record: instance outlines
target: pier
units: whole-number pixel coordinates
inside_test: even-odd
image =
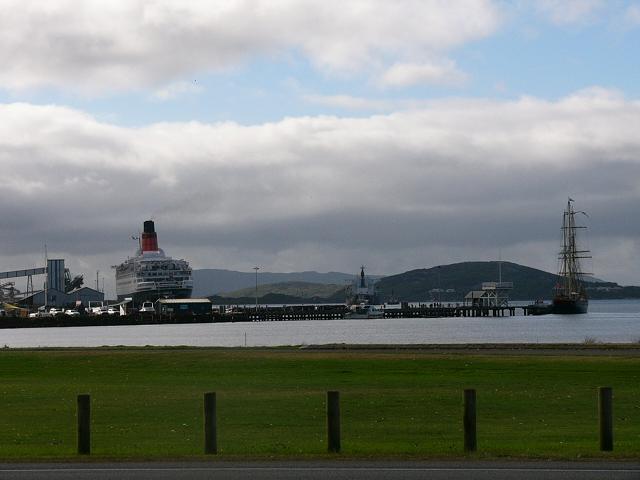
[[[214,322],[240,322],[245,321],[254,322],[279,321],[330,320],[348,318],[348,308],[344,305],[303,305],[305,306],[257,307],[236,307],[230,312],[214,312]],[[383,309],[384,318],[435,318],[458,317],[498,317],[533,314],[531,306],[503,306],[497,307],[454,305],[432,305],[413,307]]]
[[[216,307],[209,313],[134,313],[127,315],[81,315],[73,317],[61,314],[51,317],[28,318],[16,316],[1,316],[0,328],[24,328],[100,326],[171,324],[241,322],[261,322],[331,320],[349,319],[347,305],[333,305],[306,305],[260,306],[256,309],[254,306]],[[381,309],[384,319],[414,318],[490,317],[502,317],[520,315],[539,315],[539,305],[490,307],[484,306],[426,304],[412,307]]]

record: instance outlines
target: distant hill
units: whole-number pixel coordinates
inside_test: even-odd
[[[621,286],[616,283],[610,282],[602,282],[595,285],[590,285],[586,287],[589,297],[595,299],[623,299],[640,298],[640,286]]]
[[[499,262],[465,262],[409,271],[401,274],[384,277],[377,284],[377,290],[382,300],[394,297],[402,301],[432,301],[438,299],[449,302],[460,302],[469,291],[481,289],[481,283],[499,280]],[[557,275],[544,271],[510,262],[502,262],[502,282],[513,282],[514,286],[509,295],[511,300],[521,300],[550,299],[557,280]],[[589,282],[588,290],[591,298],[637,298],[639,287],[622,287],[612,282],[596,282]]]
[[[199,269],[193,271],[194,288],[193,297],[201,297],[218,294],[225,292],[233,292],[245,288],[255,287],[255,272],[242,272],[219,269]],[[258,285],[291,282],[303,282],[321,284],[329,284],[344,285],[354,279],[358,275],[357,271],[351,274],[336,272],[320,273],[312,271],[285,273],[275,273],[258,271]],[[381,276],[370,276],[375,280]]]
[[[344,285],[314,283],[306,282],[282,282],[284,283],[266,284],[258,285],[257,294],[260,297],[270,294],[282,295],[299,298],[329,298],[335,295],[339,291],[345,291]],[[255,297],[256,293],[255,284],[254,286],[242,289],[232,292],[224,293],[224,296],[228,298]]]
[[[391,276],[377,277],[376,289],[381,303],[393,298],[402,301],[425,301],[461,302],[468,291],[481,289],[482,282],[498,281],[498,261],[485,262],[465,262],[424,269],[418,269]],[[258,301],[262,304],[313,303],[343,303],[346,297],[345,285],[358,275],[335,272],[323,273],[314,272],[274,273],[265,272],[258,275]],[[252,304],[255,300],[255,273],[223,270],[194,270],[194,297],[209,296],[216,304]],[[557,276],[552,273],[510,262],[502,262],[502,282],[513,282],[514,287],[510,294],[510,300],[530,301],[537,299],[551,299]],[[594,279],[586,286],[591,299],[607,299],[640,298],[640,286],[621,286],[613,282],[605,282]],[[307,277],[314,280],[299,280]],[[295,280],[280,280],[291,278]]]
[[[269,293],[258,297],[259,304],[263,305],[267,304],[274,305],[301,304],[343,304],[345,301],[345,292],[343,290],[330,297],[318,297],[302,298],[295,296],[273,293]],[[215,305],[252,305],[255,301],[255,296],[235,297],[229,297],[217,295],[213,295],[208,297]]]

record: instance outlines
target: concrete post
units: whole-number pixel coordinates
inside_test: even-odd
[[[339,391],[327,391],[327,416],[328,438],[328,451],[332,453],[339,453],[341,449],[340,426],[340,408]]]
[[[600,387],[598,396],[599,402],[599,425],[600,451],[613,451],[613,432],[612,391],[612,387]]]
[[[476,393],[475,389],[464,389],[464,414],[463,418],[464,432],[464,450],[468,452],[475,452],[477,449],[476,415]]]
[[[204,393],[204,414],[205,454],[217,454],[217,426],[216,403],[216,393],[214,392]]]
[[[77,452],[81,455],[89,455],[91,450],[90,431],[91,414],[90,409],[90,395],[86,394],[81,394],[77,396]]]

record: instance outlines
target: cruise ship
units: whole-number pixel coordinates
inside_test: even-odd
[[[140,305],[145,301],[154,301],[160,298],[190,298],[193,288],[192,271],[187,261],[166,256],[163,250],[159,248],[153,220],[144,221],[144,230],[139,239],[139,247],[135,256],[115,267],[116,273],[116,291],[118,300],[132,299],[135,306]]]

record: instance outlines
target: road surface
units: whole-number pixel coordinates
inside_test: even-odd
[[[591,480],[595,479],[622,480],[640,480],[640,462],[522,462],[518,461],[480,462],[459,461],[439,462],[411,461],[312,461],[234,462],[222,461],[200,462],[158,462],[136,463],[123,462],[105,463],[0,463],[0,480],[35,480],[88,479],[105,480],[109,479],[126,480],[159,479],[165,480],[200,479],[233,480],[249,478],[257,480],[319,479],[344,480],[384,480],[391,479],[410,480],[419,479],[442,480],[523,480],[538,479],[561,480]]]

